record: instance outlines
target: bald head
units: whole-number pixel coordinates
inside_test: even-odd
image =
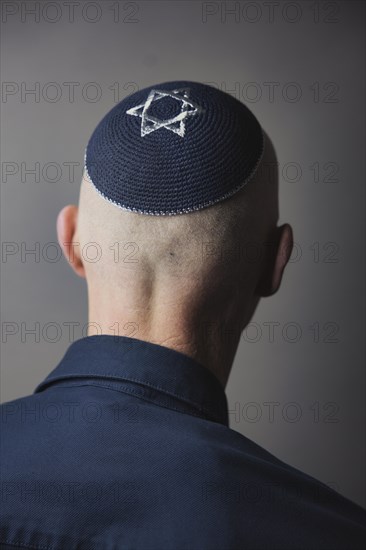
[[[253,260],[253,249],[257,247],[258,261],[263,255],[261,247],[276,224],[278,217],[277,178],[273,168],[277,162],[271,140],[266,136],[265,151],[260,165],[255,175],[241,190],[231,197],[201,210],[174,216],[151,216],[125,211],[98,194],[85,173],[81,186],[76,236],[82,250],[91,242],[97,242],[103,254],[97,262],[84,261],[86,276],[95,284],[103,284],[106,277],[117,285],[130,281],[144,279],[152,284],[178,284],[174,279],[184,279],[187,284],[197,285],[200,279],[206,283],[205,292],[214,292],[213,284],[231,280],[233,286],[240,283],[236,277],[259,270],[261,262]]]

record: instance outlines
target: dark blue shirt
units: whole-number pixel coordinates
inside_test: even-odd
[[[60,363],[35,390],[35,394],[2,404],[1,471],[2,510],[1,515],[0,540],[2,549],[25,548],[44,550],[226,550],[353,550],[365,548],[365,510],[320,482],[283,462],[244,436],[229,428],[227,402],[224,390],[214,375],[206,368],[187,356],[162,346],[126,337],[102,335],[82,338],[71,345]]]

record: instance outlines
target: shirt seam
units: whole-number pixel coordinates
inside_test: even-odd
[[[186,403],[192,406],[196,406],[196,403],[186,398],[182,395],[178,393],[174,393],[169,391],[158,385],[152,384],[148,382],[144,381],[140,379],[134,378],[118,376],[110,373],[106,373],[102,376],[98,373],[87,371],[82,374],[76,375],[68,375],[62,379],[82,377],[85,375],[90,375],[95,376],[102,379],[107,378],[112,378],[116,380],[121,380],[135,382],[148,387],[152,389],[158,390],[165,394],[175,398],[177,397]],[[54,379],[46,380],[43,384],[57,383],[57,380],[61,380],[62,378],[59,377]],[[201,406],[202,411],[209,415],[211,414],[209,410],[205,407]]]
[[[109,390],[131,395],[144,401],[154,404],[158,406],[169,410],[173,410],[179,413],[184,414],[188,414],[192,416],[217,423],[222,424],[227,427],[226,424],[217,419],[213,419],[212,417],[208,418],[197,413],[185,411],[183,411],[173,406],[168,406],[155,401],[145,396],[142,396],[132,389],[116,388],[106,384],[100,384],[92,382],[80,384],[71,382],[67,385],[75,387],[86,386],[93,386],[98,387],[105,388]],[[54,389],[60,389],[66,386],[54,386]],[[201,412],[207,416],[209,416],[209,413]]]

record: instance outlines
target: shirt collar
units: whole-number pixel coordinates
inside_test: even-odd
[[[200,416],[228,426],[228,407],[225,392],[219,381],[211,371],[187,355],[160,345],[124,336],[96,335],[82,338],[72,343],[60,363],[35,389],[34,394],[43,391],[51,384],[71,382],[78,378],[99,378],[123,385],[125,381],[136,383],[149,389],[149,399],[166,407],[167,397],[174,401],[174,409]]]

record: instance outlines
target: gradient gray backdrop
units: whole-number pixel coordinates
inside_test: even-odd
[[[243,335],[227,388],[231,427],[257,442],[279,458],[325,482],[349,498],[365,506],[364,367],[364,150],[364,2],[280,2],[237,2],[163,1],[111,2],[76,2],[73,16],[64,2],[43,2],[41,12],[31,15],[36,2],[4,2],[2,16],[2,222],[2,336],[1,397],[4,402],[32,393],[36,385],[56,366],[70,343],[67,323],[76,322],[74,340],[82,337],[87,318],[86,287],[62,259],[52,262],[56,250],[46,243],[56,242],[55,220],[64,204],[77,203],[85,144],[97,123],[115,103],[138,88],[168,80],[187,79],[212,83],[244,100],[273,140],[278,155],[280,174],[280,223],[292,223],[296,247],[278,294],[262,301],[248,330]],[[40,258],[23,252],[40,246]],[[24,172],[35,167],[39,163],[40,177]],[[68,163],[75,163],[75,178],[70,177]],[[25,93],[33,88],[37,95]]]

